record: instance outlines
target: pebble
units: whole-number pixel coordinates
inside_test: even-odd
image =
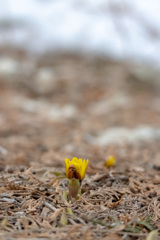
[[[0,146],[0,154],[5,155],[9,152],[4,148],[5,147]]]
[[[57,80],[56,76],[53,70],[54,69],[48,68],[42,67],[44,68],[40,68],[37,73],[35,77],[35,91],[40,94],[48,94],[52,92],[55,88]]]

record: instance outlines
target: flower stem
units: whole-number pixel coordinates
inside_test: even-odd
[[[81,185],[79,180],[74,178],[70,179],[69,179],[68,185],[69,193],[69,199],[74,198],[76,198],[78,194],[82,193],[81,192],[81,190],[80,185]]]

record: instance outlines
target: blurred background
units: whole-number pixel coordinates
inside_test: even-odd
[[[158,0],[150,1],[139,0],[131,1],[125,0],[121,1],[115,0],[99,0],[94,1],[74,0],[49,0],[45,1],[41,0],[8,0],[4,2],[1,0],[0,19],[0,31],[1,35],[0,40],[1,46],[10,45],[30,51],[41,53],[47,51],[65,51],[89,53],[112,58],[146,62],[159,65],[160,58],[159,55],[160,45],[159,41],[160,33],[160,26],[159,10],[160,4]]]
[[[113,154],[124,161],[128,162],[128,155],[132,158],[139,163],[139,148],[142,148],[141,154],[146,157],[155,154],[155,163],[160,158],[156,150],[160,137],[160,101],[159,97],[160,89],[160,19],[159,14],[160,4],[159,0],[136,0],[132,1],[126,0],[87,0],[8,0],[4,1],[0,0],[0,131],[0,158],[1,164],[15,164],[31,166],[62,166],[65,157],[77,157],[97,159],[102,159],[109,154]],[[132,157],[128,151],[132,151]]]

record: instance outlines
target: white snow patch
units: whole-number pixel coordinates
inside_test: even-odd
[[[139,127],[132,129],[130,129],[122,127],[118,127],[112,128],[105,130],[98,135],[98,137],[93,137],[89,135],[86,140],[92,144],[95,144],[101,146],[106,146],[110,144],[123,144],[125,143],[134,144],[142,142],[157,140],[159,140],[160,138],[160,128],[155,128],[148,126],[139,126]]]
[[[35,51],[44,51],[51,48],[55,50],[58,49],[67,50],[90,51],[96,53],[109,55],[117,58],[142,60],[160,66],[160,43],[159,39],[160,31],[160,19],[159,14],[160,4],[160,0],[136,0],[132,1],[128,0],[87,0],[51,0],[45,1],[41,0],[5,0],[7,1],[0,0],[0,24],[6,21],[10,22],[10,27],[5,29],[5,26],[0,26],[0,43],[1,45],[7,42],[22,46]]]

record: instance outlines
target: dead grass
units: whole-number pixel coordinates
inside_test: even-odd
[[[1,172],[0,187],[0,220],[1,236],[20,238],[33,238],[72,239],[94,239],[103,238],[108,239],[112,236],[118,237],[123,235],[127,239],[134,237],[138,239],[146,238],[149,232],[155,229],[159,229],[159,220],[160,216],[159,207],[159,184],[157,180],[160,179],[158,172],[152,169],[148,172],[139,172],[127,170],[121,172],[104,170],[94,175],[88,174],[83,184],[82,190],[82,194],[75,202],[68,202],[62,198],[63,191],[67,190],[66,181],[65,179],[58,180],[51,184],[53,177],[51,168],[45,169],[36,170],[28,169],[22,172],[17,169],[14,173],[8,173],[7,171]],[[67,208],[72,209],[72,214],[67,212]],[[93,169],[90,166],[89,172]]]

